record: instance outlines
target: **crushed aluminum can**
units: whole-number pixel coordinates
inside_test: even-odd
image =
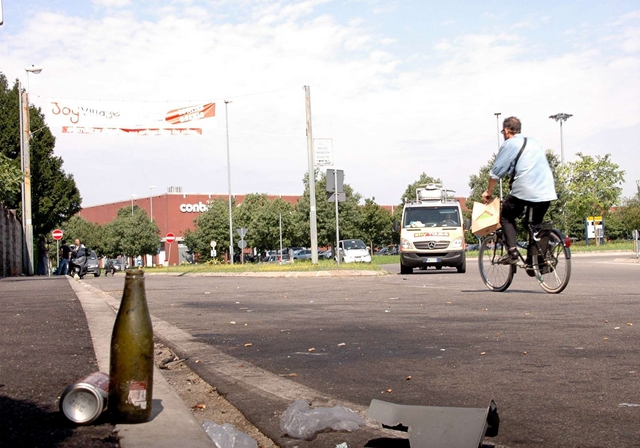
[[[94,421],[107,409],[107,405],[109,385],[109,374],[102,372],[95,372],[67,387],[61,396],[59,404],[60,410],[67,419],[78,424],[88,424]]]

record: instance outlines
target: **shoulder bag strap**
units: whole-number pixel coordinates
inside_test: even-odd
[[[525,136],[524,141],[524,142],[516,158],[514,163],[513,170],[509,184],[510,189],[512,185],[516,174],[516,167],[520,157],[522,154],[526,146],[527,142],[527,138]]]

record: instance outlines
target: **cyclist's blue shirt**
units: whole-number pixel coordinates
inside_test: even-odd
[[[552,171],[545,156],[545,152],[539,143],[528,136],[527,144],[518,161],[511,194],[519,199],[534,202],[552,201],[557,199]],[[516,158],[524,142],[523,134],[517,134],[511,138],[505,141],[500,148],[490,173],[491,178],[498,179],[513,173],[513,166]]]

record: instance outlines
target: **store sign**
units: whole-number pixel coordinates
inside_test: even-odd
[[[208,210],[208,205],[203,203],[200,201],[199,203],[191,204],[180,204],[179,208],[180,212],[185,213],[199,213],[204,212]]]

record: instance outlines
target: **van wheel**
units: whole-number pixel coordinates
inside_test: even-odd
[[[413,268],[409,267],[406,266],[401,263],[400,266],[400,274],[403,275],[408,275],[413,273]]]
[[[458,273],[465,273],[466,271],[466,258],[465,258],[462,263],[462,264],[456,267]]]

